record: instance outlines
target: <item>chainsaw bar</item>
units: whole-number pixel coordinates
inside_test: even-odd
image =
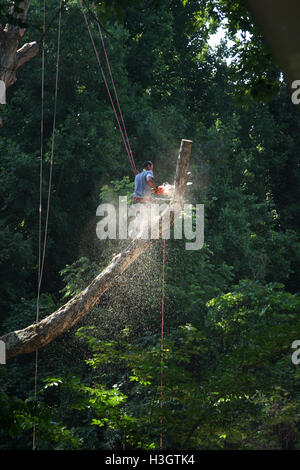
[[[171,201],[171,198],[166,198],[154,197],[154,200],[165,201],[169,201],[167,202]]]

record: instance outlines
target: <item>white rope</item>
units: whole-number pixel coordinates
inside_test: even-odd
[[[49,215],[50,211],[51,191],[53,169],[55,136],[56,120],[58,85],[59,70],[60,48],[61,26],[62,0],[60,0],[60,5],[58,25],[57,50],[56,69],[55,91],[54,102],[54,109],[52,135],[51,153],[49,175],[48,192],[46,218],[45,225],[43,245],[43,253],[41,248],[42,218],[42,188],[43,166],[43,149],[44,127],[44,80],[45,58],[45,45],[44,41],[45,33],[45,20],[46,12],[45,0],[44,0],[43,5],[44,10],[43,15],[43,28],[42,57],[42,97],[41,120],[41,138],[40,161],[40,191],[39,214],[38,266],[38,288],[37,295],[36,318],[36,324],[39,320],[40,302],[40,293],[45,261],[45,257],[48,229]],[[35,360],[34,400],[37,401],[37,387],[38,365],[38,351],[36,349]],[[33,428],[33,450],[36,450],[36,426],[34,423]]]

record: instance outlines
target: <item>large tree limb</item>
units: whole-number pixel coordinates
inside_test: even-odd
[[[15,4],[11,7],[10,15],[13,21],[12,23],[7,23],[4,27],[0,24],[0,79],[5,83],[5,87],[7,88],[16,82],[16,71],[19,67],[32,58],[37,55],[39,49],[37,43],[33,42],[26,44],[19,48],[19,44],[24,34],[24,29],[21,24],[25,22],[30,5],[30,0],[25,0],[18,3],[16,8]],[[0,125],[2,125],[2,120],[0,116]]]
[[[44,346],[52,341],[59,335],[69,329],[79,321],[83,316],[87,314],[94,305],[99,302],[99,298],[110,288],[118,284],[120,276],[139,256],[153,245],[158,240],[152,239],[143,240],[135,240],[123,251],[114,257],[109,265],[94,279],[90,285],[55,312],[39,322],[31,325],[24,329],[11,332],[0,338],[6,345],[6,358],[8,359],[21,354],[32,352]],[[188,168],[192,142],[188,140],[182,140],[176,167],[174,195],[170,203],[161,216],[162,219],[166,211],[170,211],[170,223],[172,224],[183,208]],[[160,237],[164,229],[160,223]]]

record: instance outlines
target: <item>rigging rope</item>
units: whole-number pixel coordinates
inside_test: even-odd
[[[163,384],[163,353],[164,345],[163,347],[164,333],[164,301],[165,279],[165,258],[166,244],[166,240],[164,237],[163,250],[163,261],[162,282],[162,298],[161,319],[161,380],[160,385],[161,391],[160,396],[161,394],[160,407],[162,411],[163,403],[163,394],[162,390]],[[162,450],[162,446],[163,438],[162,431],[161,429],[160,438],[160,450]],[[160,421],[161,427],[162,425],[162,417]]]
[[[44,94],[45,60],[45,41],[43,37],[42,46],[42,63],[41,86],[41,113],[40,136],[40,164],[39,187],[39,215],[38,238],[38,284],[37,295],[36,318],[37,323],[39,319],[40,295],[41,273],[41,246],[42,224],[42,189],[43,167],[43,151],[44,129]],[[43,0],[43,32],[45,29],[45,4],[46,0]]]
[[[100,36],[103,48],[106,60],[106,62],[113,87],[121,119],[122,122],[128,148],[135,173],[137,173],[137,170],[136,170],[133,156],[132,151],[127,133],[127,132],[124,120],[119,101],[117,92],[112,74],[110,65],[105,45],[99,20],[96,11],[95,5],[94,4],[95,16],[97,20],[98,31]]]
[[[138,173],[135,164],[127,133],[125,124],[119,101],[118,96],[113,77],[105,45],[99,20],[96,11],[94,3],[93,5],[95,11],[94,15],[97,22],[98,30],[102,45],[113,89],[119,112],[123,128],[122,130],[121,126],[116,110],[109,88],[107,81],[101,62],[85,12],[83,8],[82,0],[80,0],[81,8],[91,41],[103,79],[110,101],[123,141],[132,169],[135,175]],[[163,404],[163,394],[162,390],[163,384],[163,356],[164,322],[164,295],[165,273],[165,252],[166,242],[164,238],[163,251],[163,262],[162,285],[162,307],[161,330],[161,374],[160,388],[161,390],[160,407],[162,410]],[[160,449],[162,449],[163,443],[163,438],[162,431],[161,429],[160,438]],[[162,417],[160,421],[162,427]]]
[[[40,166],[40,192],[39,209],[38,264],[38,286],[36,312],[36,324],[39,320],[40,300],[40,291],[44,268],[50,208],[52,179],[53,169],[56,120],[58,87],[60,50],[61,26],[62,0],[60,1],[58,27],[57,50],[55,87],[54,106],[51,151],[48,188],[47,208],[43,244],[43,253],[41,249],[42,217],[42,188],[43,166],[43,149],[44,127],[44,81],[45,59],[45,43],[44,41],[46,28],[45,21],[46,8],[44,0],[43,5],[44,10],[43,15],[43,30],[42,53],[42,66],[41,127]],[[95,9],[95,15],[97,20],[98,30],[104,52],[107,65],[123,127],[123,131],[116,111],[96,46],[83,8],[82,1],[80,0],[81,8],[93,47],[109,97],[119,128],[126,151],[134,174],[138,173],[135,164],[125,124],[112,74],[110,65],[99,21]],[[165,275],[165,253],[166,241],[164,238],[163,251],[162,292],[161,344],[161,380],[160,384],[161,392],[160,407],[163,408],[163,395],[162,391],[163,383],[163,361],[164,319],[164,297]],[[34,397],[37,401],[38,351],[36,349]],[[36,426],[34,423],[33,428],[33,450],[36,450]],[[160,438],[160,449],[162,449],[163,436],[161,429]],[[160,421],[162,423],[162,417]]]
[[[48,228],[51,194],[52,176],[53,172],[54,152],[55,138],[56,122],[57,106],[58,84],[59,71],[60,49],[61,27],[61,17],[62,11],[60,8],[58,26],[57,51],[56,68],[55,86],[54,109],[52,132],[51,153],[50,160],[49,181],[48,188],[47,209],[46,216],[43,249],[43,253],[41,271],[41,279],[42,279],[45,257],[46,244],[47,240]],[[60,0],[60,7],[63,1]]]
[[[37,291],[36,314],[36,324],[39,320],[40,302],[41,269],[41,246],[42,224],[42,189],[43,167],[43,147],[44,125],[44,81],[45,59],[45,40],[43,34],[42,47],[42,63],[41,86],[41,113],[40,136],[40,164],[39,187],[39,214],[38,237],[38,286]],[[37,401],[37,387],[38,365],[38,350],[36,350],[35,355],[35,363],[34,386],[34,400]],[[33,434],[32,449],[35,450],[36,448],[36,426],[34,423],[33,428]],[[45,4],[45,0],[43,2],[43,33],[45,33],[46,21],[46,17],[45,12],[46,8]]]
[[[82,0],[80,0],[80,4],[83,15],[94,51],[101,73],[108,95],[115,116],[120,132],[124,145],[126,151],[132,168],[133,173],[136,175],[138,172],[136,168],[129,142],[125,125],[117,93],[112,76],[111,70],[107,54],[105,47],[103,38],[99,22],[97,22],[101,41],[103,40],[102,45],[104,50],[105,56],[107,60],[108,68],[112,82],[116,100],[119,110],[121,119],[123,126],[123,131],[120,122],[113,100],[102,65],[95,43],[89,24],[87,18],[86,14],[83,7]]]
[[[41,136],[40,159],[40,190],[39,213],[39,224],[38,257],[38,284],[37,295],[36,318],[36,324],[39,320],[40,302],[40,291],[44,268],[48,229],[49,215],[50,211],[51,193],[52,178],[54,157],[55,132],[56,126],[57,101],[58,89],[59,66],[60,54],[61,23],[62,5],[62,0],[60,0],[60,6],[58,24],[57,49],[55,86],[54,105],[51,151],[48,188],[48,192],[46,216],[44,233],[43,248],[43,252],[41,249],[42,215],[42,187],[43,165],[43,149],[44,127],[44,84],[45,54],[44,39],[43,37],[42,58],[42,91],[41,122]],[[36,350],[35,359],[34,392],[34,399],[37,400],[37,387],[38,365],[38,350]],[[33,428],[33,450],[36,450],[36,426],[34,423]],[[45,18],[46,12],[45,0],[44,1],[43,6],[44,10],[43,15],[43,29],[45,32]]]

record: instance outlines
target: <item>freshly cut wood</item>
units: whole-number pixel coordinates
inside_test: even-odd
[[[6,344],[6,360],[15,356],[36,351],[51,342],[59,335],[69,329],[88,313],[93,306],[97,303],[101,297],[107,290],[116,286],[121,282],[122,274],[139,256],[157,242],[157,239],[138,239],[131,242],[125,250],[114,256],[110,264],[81,292],[75,296],[67,303],[46,318],[23,329],[11,332],[5,335],[0,338]],[[183,208],[185,190],[188,176],[187,171],[189,163],[192,141],[182,139],[177,162],[175,178],[175,188],[174,195],[169,205],[160,216],[162,220],[166,211],[170,211],[170,224],[172,224]],[[160,236],[164,236],[163,229],[163,224],[160,224]]]

